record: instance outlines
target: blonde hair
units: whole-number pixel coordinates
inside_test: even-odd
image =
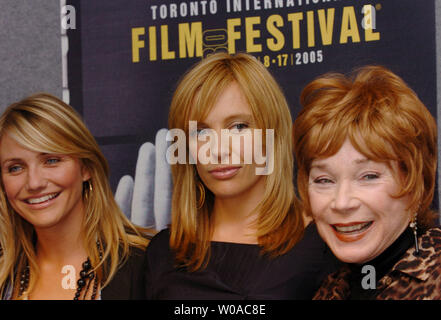
[[[292,118],[285,98],[279,86],[264,66],[252,56],[242,53],[234,56],[224,53],[216,53],[204,59],[187,72],[181,80],[173,96],[169,116],[169,128],[182,128],[189,135],[189,120],[199,121],[205,118],[220,95],[233,81],[238,84],[250,107],[258,128],[274,129],[274,170],[272,174],[265,177],[265,194],[255,210],[260,213],[256,225],[258,242],[264,253],[269,253],[273,256],[284,254],[299,241],[303,234],[304,226],[293,184],[292,124]],[[196,270],[205,266],[208,261],[210,241],[213,231],[210,216],[215,196],[204,186],[206,197],[202,208],[197,209],[197,199],[200,195],[197,187],[198,179],[196,167],[188,163],[172,165],[172,174],[174,183],[172,201],[172,218],[170,244],[176,255],[177,262],[191,270]]]
[[[83,198],[85,210],[85,215],[83,223],[84,245],[91,262],[98,274],[102,288],[106,286],[115,274],[118,268],[128,256],[130,246],[145,248],[148,242],[141,234],[144,230],[132,224],[121,211],[114,199],[108,180],[109,169],[107,162],[94,138],[79,116],[71,107],[52,95],[42,93],[31,96],[9,106],[0,119],[0,139],[6,134],[24,147],[37,152],[65,154],[77,158],[89,172],[91,177],[83,186]],[[0,196],[0,246],[2,250],[0,257],[0,288],[2,296],[9,282],[17,293],[20,273],[28,263],[30,270],[30,278],[28,292],[31,292],[38,276],[38,268],[33,240],[34,232],[33,226],[14,211],[5,197],[4,188],[2,180]],[[102,260],[97,247],[97,240],[101,244]]]
[[[311,164],[314,159],[332,156],[339,150],[347,137],[355,149],[371,160],[389,164],[396,160],[401,174],[397,179],[402,185],[400,192],[394,196],[398,198],[409,194],[409,209],[418,212],[418,224],[424,229],[434,224],[434,212],[429,208],[434,195],[437,160],[437,127],[433,117],[417,96],[402,79],[382,66],[367,66],[359,69],[350,77],[335,73],[326,74],[309,83],[304,89],[301,95],[301,103],[303,107],[294,123],[294,141],[298,173],[297,181],[300,196],[303,201],[306,212],[310,214],[310,206],[308,196],[308,178]]]

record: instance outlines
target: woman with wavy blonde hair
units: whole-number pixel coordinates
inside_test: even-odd
[[[0,163],[1,167],[0,218],[0,288],[2,297],[8,299],[119,299],[142,298],[144,294],[142,274],[145,247],[149,241],[141,234],[142,230],[131,223],[120,210],[114,199],[108,181],[108,165],[94,138],[74,110],[57,98],[48,94],[36,94],[9,106],[0,119]]]
[[[169,114],[169,128],[184,131],[189,145],[186,150],[187,161],[171,165],[174,185],[172,200],[172,221],[170,229],[164,230],[154,237],[147,251],[148,270],[147,283],[147,297],[154,299],[233,299],[241,297],[260,299],[310,299],[325,269],[329,264],[328,257],[323,256],[325,248],[312,228],[306,228],[293,186],[292,119],[286,100],[278,84],[262,64],[251,55],[239,54],[232,56],[226,53],[218,53],[205,58],[185,74],[174,93]],[[264,164],[256,160],[256,150],[262,151],[266,159],[266,174],[257,174]],[[218,138],[226,131],[231,134],[227,141],[239,139],[224,147],[225,142]],[[256,144],[256,132],[263,132],[262,145]],[[191,120],[196,122],[194,133],[191,128]],[[254,152],[249,162],[245,161],[250,152]],[[245,133],[250,133],[252,140],[246,140]],[[234,164],[235,153],[240,160]],[[247,144],[254,147],[247,151]],[[273,140],[267,139],[273,132]]]

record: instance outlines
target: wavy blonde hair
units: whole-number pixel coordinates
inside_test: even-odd
[[[285,98],[279,86],[265,67],[253,56],[241,53],[234,56],[224,53],[216,53],[204,59],[185,74],[174,93],[169,114],[169,128],[178,128],[184,130],[189,137],[189,120],[201,121],[205,118],[220,95],[233,81],[238,84],[250,107],[258,128],[263,129],[274,129],[274,172],[265,177],[265,193],[260,203],[256,204],[256,210],[259,214],[256,226],[256,234],[263,253],[269,253],[273,256],[284,254],[300,240],[303,234],[304,223],[294,189],[293,180],[292,118]],[[214,196],[204,185],[206,197],[202,208],[197,209],[197,199],[200,195],[197,187],[198,177],[195,165],[187,163],[172,165],[172,174],[174,183],[172,201],[172,217],[170,245],[176,254],[177,263],[186,267],[193,271],[204,267],[208,261],[210,244],[213,229],[210,216],[214,201]]]
[[[301,100],[303,107],[294,123],[294,140],[298,173],[298,189],[307,214],[311,213],[308,195],[309,173],[313,159],[329,157],[338,152],[347,137],[356,150],[371,160],[388,164],[395,160],[398,165],[401,176],[395,178],[401,183],[401,190],[395,197],[409,196],[409,209],[418,213],[418,225],[424,229],[433,225],[436,214],[429,208],[434,195],[437,161],[437,126],[433,117],[412,89],[398,76],[386,68],[379,66],[366,66],[356,70],[351,76],[335,73],[326,74],[309,83],[302,91]]]
[[[52,95],[42,93],[31,96],[9,106],[0,119],[0,140],[6,134],[24,147],[36,152],[55,153],[67,155],[77,158],[89,172],[91,177],[83,186],[83,196],[85,215],[83,223],[84,245],[91,262],[98,274],[102,288],[106,286],[115,274],[119,266],[124,262],[128,255],[130,246],[145,248],[149,241],[143,237],[144,230],[132,224],[121,211],[114,199],[108,180],[109,170],[107,162],[94,138],[79,116],[71,107]],[[7,286],[11,284],[16,295],[19,283],[19,276],[27,263],[30,268],[30,278],[28,292],[31,292],[39,273],[34,245],[34,231],[33,226],[16,213],[6,199],[2,182],[0,196],[0,246],[1,250],[0,261],[0,288],[2,296]],[[97,240],[101,244],[102,260],[97,246]],[[93,191],[89,189],[87,183],[92,185]]]

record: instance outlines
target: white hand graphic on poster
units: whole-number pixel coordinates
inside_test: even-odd
[[[149,142],[144,143],[139,150],[134,179],[129,175],[123,176],[119,181],[115,195],[115,198],[121,209],[132,222],[138,225],[153,228],[159,231],[165,228],[170,224],[171,218],[170,214],[171,204],[172,182],[170,167],[166,158],[166,154],[168,143],[166,140],[167,129],[161,129],[156,133],[155,145]]]

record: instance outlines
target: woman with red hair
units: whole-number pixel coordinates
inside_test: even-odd
[[[440,299],[441,230],[434,226],[435,214],[430,207],[434,194],[437,159],[436,124],[433,117],[416,95],[401,78],[385,68],[377,66],[367,66],[357,71],[352,78],[339,74],[327,74],[313,81],[304,88],[301,98],[303,107],[294,125],[294,140],[298,174],[298,189],[307,214],[312,216],[320,234],[338,259],[346,263],[339,271],[328,276],[316,294],[315,299]]]

